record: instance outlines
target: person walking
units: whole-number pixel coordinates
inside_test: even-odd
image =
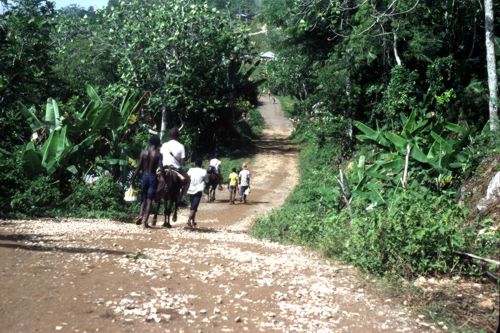
[[[198,158],[195,162],[195,167],[189,169],[187,173],[190,179],[190,184],[187,193],[190,199],[190,212],[187,224],[190,228],[196,226],[195,218],[202,196],[205,185],[206,170],[202,168],[202,160]]]
[[[247,191],[250,187],[250,173],[248,169],[248,165],[245,161],[242,166],[242,170],[239,173],[238,180],[239,178],[240,193],[240,197],[239,201],[242,202],[246,203],[247,194],[248,192]]]
[[[238,173],[236,172],[236,168],[233,168],[232,171],[229,176],[229,183],[228,185],[230,197],[229,195],[229,202],[230,204],[234,204],[235,202],[238,185]]]
[[[161,162],[162,156],[159,150],[160,140],[158,136],[152,136],[150,139],[150,144],[148,149],[142,151],[139,158],[139,162],[137,167],[134,171],[131,178],[131,185],[132,189],[138,172],[142,171],[141,185],[142,199],[140,209],[140,217],[137,219],[136,224],[141,224],[141,219],[144,228],[150,228],[147,222],[150,212],[151,204],[157,189],[158,183],[156,171],[159,166],[161,174],[166,178],[166,174]]]

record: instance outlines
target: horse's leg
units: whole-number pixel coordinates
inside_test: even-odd
[[[165,197],[164,204],[164,222],[163,227],[170,228],[172,227],[170,223],[170,204],[168,198]]]
[[[178,198],[174,198],[171,202],[171,205],[174,206],[170,208],[173,209],[173,216],[172,221],[175,222],[177,221],[177,208],[179,203],[179,199]]]
[[[161,199],[159,200],[155,200],[156,205],[156,209],[154,209],[153,216],[152,225],[155,226],[156,226],[158,213],[160,208],[161,203]]]

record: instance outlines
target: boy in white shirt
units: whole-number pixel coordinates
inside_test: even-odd
[[[196,226],[195,218],[198,207],[202,197],[203,192],[205,185],[205,177],[207,173],[205,169],[201,168],[202,164],[202,159],[197,159],[195,163],[195,167],[189,169],[187,173],[190,178],[190,184],[189,188],[187,192],[190,198],[190,213],[189,218],[187,223],[190,228]]]
[[[240,196],[240,202],[242,202],[246,203],[246,199],[247,195],[245,194],[246,190],[250,187],[250,172],[249,172],[247,163],[245,161],[242,166],[243,169],[239,172],[239,176]]]

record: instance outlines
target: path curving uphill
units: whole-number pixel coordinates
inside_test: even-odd
[[[226,192],[217,192],[220,200],[210,204],[202,202],[195,231],[185,229],[187,214],[181,214],[173,229],[144,230],[134,225],[107,220],[87,220],[83,219],[57,220],[0,221],[0,248],[2,296],[0,300],[0,332],[295,332],[416,332],[429,330],[405,308],[381,299],[365,290],[352,267],[335,263],[302,248],[253,239],[246,234],[255,218],[280,205],[299,180],[297,150],[287,139],[291,129],[279,106],[263,98],[261,109],[267,124],[261,139],[256,142],[259,149],[252,165],[252,193],[248,204],[228,205]]]

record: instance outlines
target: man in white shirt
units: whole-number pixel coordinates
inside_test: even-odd
[[[170,167],[180,171],[185,161],[185,150],[184,145],[179,142],[179,129],[175,127],[170,130],[170,140],[162,144],[160,151],[163,157],[163,167]]]
[[[218,176],[219,182],[219,190],[222,190],[222,181],[221,164],[222,162],[218,159],[219,157],[218,153],[215,153],[213,158],[209,161],[209,165]]]
[[[189,178],[186,173],[183,167],[185,160],[185,150],[184,145],[179,142],[179,135],[180,137],[179,128],[175,127],[170,130],[170,140],[162,144],[160,151],[163,157],[163,166],[168,167],[176,171],[181,180],[183,184],[183,188],[181,192],[181,197],[186,193],[189,182]]]
[[[190,184],[189,188],[187,192],[190,198],[190,213],[188,221],[188,226],[192,227],[196,226],[195,218],[198,207],[202,197],[203,192],[205,185],[205,177],[207,173],[205,169],[201,168],[202,164],[202,160],[198,158],[195,162],[195,167],[189,169],[187,173],[190,179]]]

